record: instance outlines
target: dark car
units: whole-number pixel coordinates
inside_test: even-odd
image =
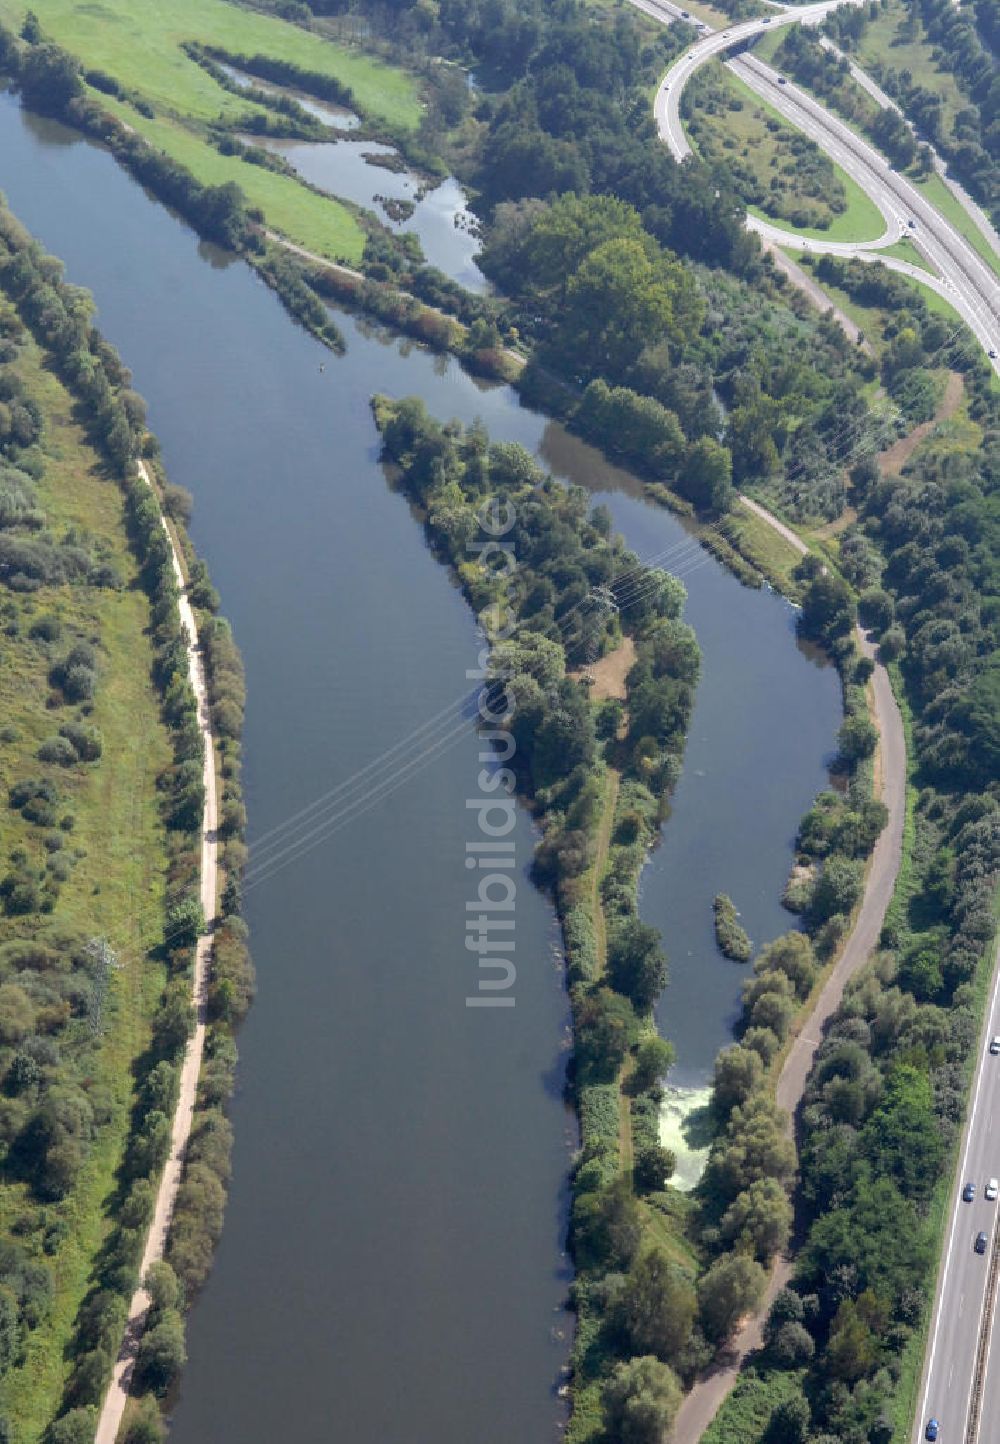
[[[963,1201],[968,1202],[973,1202],[975,1195],[975,1184],[970,1181],[964,1186],[962,1194]]]
[[[934,1441],[938,1440],[939,1434],[939,1423],[935,1418],[931,1418],[926,1426],[925,1437],[928,1441]]]
[[[909,228],[916,228],[916,222],[912,219],[908,219],[907,224]]]
[[[994,348],[990,348],[988,352],[990,359],[997,359],[997,352]],[[994,1049],[993,1045],[991,1042],[990,1051],[992,1053],[1000,1053],[1000,1047]],[[1000,1040],[995,1039],[992,1041],[997,1042]]]
[[[777,82],[778,84],[783,86],[787,84],[787,79],[783,76],[779,76]]]
[[[988,1241],[987,1235],[984,1231],[980,1231],[977,1235],[974,1244],[975,1251],[979,1254],[985,1254]]]

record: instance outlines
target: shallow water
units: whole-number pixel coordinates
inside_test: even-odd
[[[244,89],[257,88],[274,97],[287,96],[296,101],[302,109],[326,125],[338,130],[349,131],[361,125],[360,117],[345,107],[319,100],[305,92],[292,87],[279,86],[249,74],[227,63],[216,62],[231,80]]]

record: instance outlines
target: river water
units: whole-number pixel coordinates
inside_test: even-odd
[[[561,1100],[568,1021],[551,908],[525,881],[518,891],[516,1007],[499,1011],[465,1008],[475,958],[462,948],[469,887],[464,845],[476,838],[465,801],[477,795],[478,741],[466,727],[435,753],[443,722],[376,767],[372,761],[467,694],[478,641],[467,607],[429,551],[405,501],[385,483],[367,402],[372,392],[421,395],[438,416],[483,417],[494,437],[521,441],[605,502],[640,555],[660,556],[686,578],[704,661],[686,766],[663,842],[643,876],[643,916],[662,927],[673,970],[659,1021],[678,1047],[681,1082],[702,1083],[731,1023],[744,970],[718,957],[711,941],[711,896],[730,891],[757,942],[789,925],[778,904],[797,820],[823,781],[839,718],[836,677],[796,647],[792,610],[774,594],[743,590],[626,476],[501,388],[473,381],[456,364],[345,316],[346,357],[336,359],[295,326],[252,272],[202,244],[97,148],[0,97],[0,183],[16,213],[97,299],[101,329],[120,349],[146,399],[171,478],[195,493],[194,541],[210,566],[245,658],[248,686],[245,774],[253,865],[275,860],[246,895],[260,992],[241,1039],[233,1186],[215,1271],[189,1322],[189,1355],[171,1434],[178,1444],[343,1438],[355,1444],[538,1444],[559,1432],[554,1384],[568,1348],[565,1180],[574,1128]],[[338,785],[309,849],[290,867],[270,831]],[[516,837],[522,865],[530,860],[532,826],[521,814]]]

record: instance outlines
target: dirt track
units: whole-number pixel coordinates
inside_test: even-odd
[[[201,855],[201,900],[207,928],[197,944],[192,986],[196,1025],[186,1047],[180,1078],[179,1095],[172,1126],[170,1151],[162,1174],[140,1268],[140,1279],[144,1279],[151,1264],[163,1258],[191,1130],[206,1032],[207,996],[211,949],[211,929],[216,913],[218,853],[216,837],[218,822],[214,747],[204,668],[193,610],[186,594],[184,578],[174,539],[164,520],[180,595],[178,603],[182,627],[186,635],[190,681],[196,698],[204,749],[203,774],[205,790]],[[127,1400],[138,1347],[150,1305],[149,1295],[140,1284],[130,1303],[124,1339],[101,1410],[94,1444],[115,1444]],[[140,460],[139,471],[147,485],[151,485],[148,472]]]

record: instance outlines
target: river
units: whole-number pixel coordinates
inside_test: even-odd
[[[568,1018],[550,906],[525,881],[518,891],[516,1007],[499,1011],[465,1008],[475,958],[463,949],[471,797],[477,795],[478,743],[470,727],[424,760],[425,742],[401,750],[413,767],[404,784],[382,796],[390,764],[369,771],[318,844],[247,891],[260,995],[241,1036],[233,1186],[215,1271],[189,1322],[189,1354],[171,1435],[178,1444],[343,1438],[359,1444],[506,1444],[555,1438],[560,1424],[554,1385],[568,1349],[565,1177],[575,1132],[561,1100]],[[268,833],[467,693],[478,640],[466,604],[429,552],[404,500],[385,483],[367,401],[373,391],[420,394],[438,416],[483,417],[494,437],[521,441],[602,498],[640,554],[666,553],[690,586],[689,614],[703,648],[703,675],[675,811],[643,880],[643,915],[662,927],[673,969],[660,1024],[678,1046],[680,1080],[702,1083],[730,1024],[744,971],[716,955],[711,938],[711,895],[729,890],[758,942],[789,925],[778,904],[797,820],[824,779],[839,717],[837,679],[795,645],[792,610],[775,594],[746,591],[689,541],[674,517],[644,502],[634,482],[500,388],[473,381],[456,364],[345,316],[346,358],[336,359],[296,327],[252,271],[202,244],[98,149],[0,96],[0,183],[17,214],[98,300],[100,325],[133,370],[172,478],[195,493],[194,541],[209,564],[247,664],[246,783],[251,849],[263,860]],[[526,868],[533,828],[521,814],[516,843]]]

